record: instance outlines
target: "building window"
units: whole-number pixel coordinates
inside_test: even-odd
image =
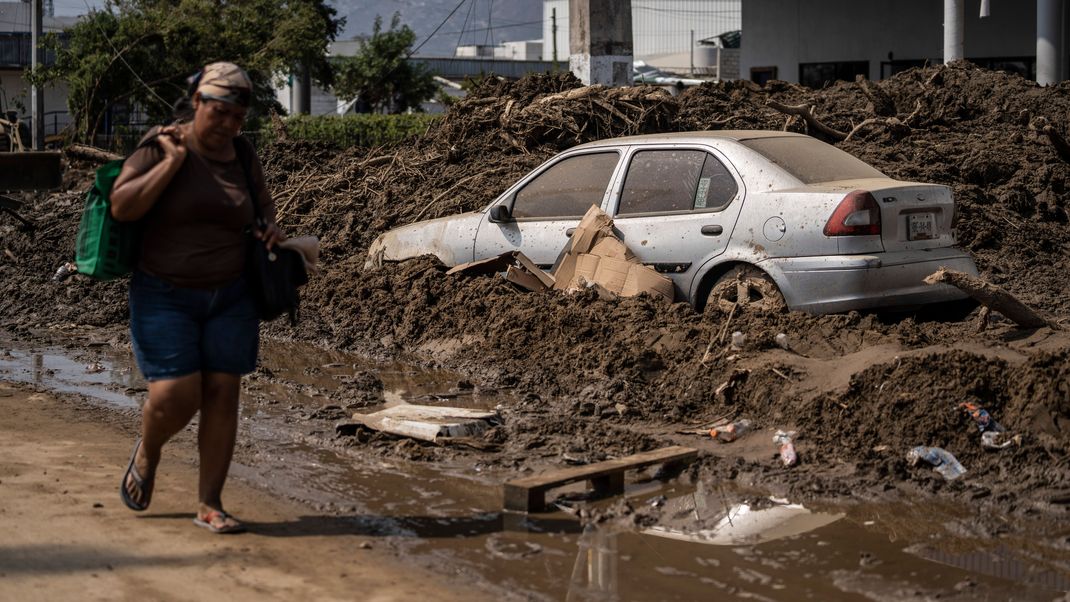
[[[769,81],[777,78],[777,66],[768,66],[766,67],[752,67],[750,70],[750,77],[751,81],[764,86]]]
[[[869,61],[843,61],[841,62],[804,63],[799,64],[799,83],[813,89],[819,89],[831,84],[836,81],[853,81],[858,74],[869,78]]]

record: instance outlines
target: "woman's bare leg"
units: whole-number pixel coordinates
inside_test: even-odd
[[[240,375],[208,372],[203,377],[201,412],[198,438],[200,455],[200,472],[199,489],[200,512],[203,516],[210,510],[223,510],[221,495],[233,454],[237,430],[240,389]]]
[[[142,442],[135,459],[135,465],[139,474],[146,478],[152,478],[159,462],[162,447],[169,439],[188,425],[190,421],[202,404],[202,377],[200,372],[176,378],[149,382],[148,386],[149,394],[142,411]],[[144,493],[138,490],[131,477],[126,480],[127,491],[131,498],[139,503],[143,501]]]

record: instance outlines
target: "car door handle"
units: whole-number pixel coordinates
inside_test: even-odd
[[[720,225],[706,225],[701,227],[700,233],[707,236],[717,236],[723,233],[723,227]]]
[[[566,237],[571,237],[577,228],[573,227],[566,230],[565,235],[566,233]]]

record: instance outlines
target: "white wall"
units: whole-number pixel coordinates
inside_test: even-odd
[[[688,69],[692,37],[696,41],[741,28],[740,7],[744,0],[632,0],[633,53],[635,58],[656,66],[679,70]],[[542,60],[548,61],[553,60],[553,37],[551,33],[551,19],[552,9],[556,8],[557,22],[557,56],[559,61],[567,63],[569,56],[569,0],[543,0],[543,39]]]
[[[896,60],[927,59],[942,60],[943,4],[940,0],[873,0],[866,2],[851,0],[747,0],[743,3],[742,30],[741,78],[749,79],[751,67],[777,66],[777,79],[798,82],[799,63],[869,60],[870,79],[879,79],[881,64],[891,52]],[[979,19],[980,0],[966,0],[965,57],[972,58],[1035,56],[1036,6],[1032,1],[991,3],[991,17]]]
[[[21,71],[11,71],[5,70],[0,72],[0,104],[4,111],[11,110],[18,111],[20,120],[30,120],[31,94],[30,86],[23,76]],[[43,87],[45,113],[58,112],[63,113],[57,116],[45,115],[46,136],[55,133],[55,129],[61,129],[68,123],[69,119],[67,104],[67,85],[63,81],[54,85]],[[20,105],[26,109],[21,110]]]

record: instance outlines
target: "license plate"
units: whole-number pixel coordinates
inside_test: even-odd
[[[935,221],[933,213],[923,213],[919,214],[909,214],[909,222],[908,240],[927,240],[935,238]]]

